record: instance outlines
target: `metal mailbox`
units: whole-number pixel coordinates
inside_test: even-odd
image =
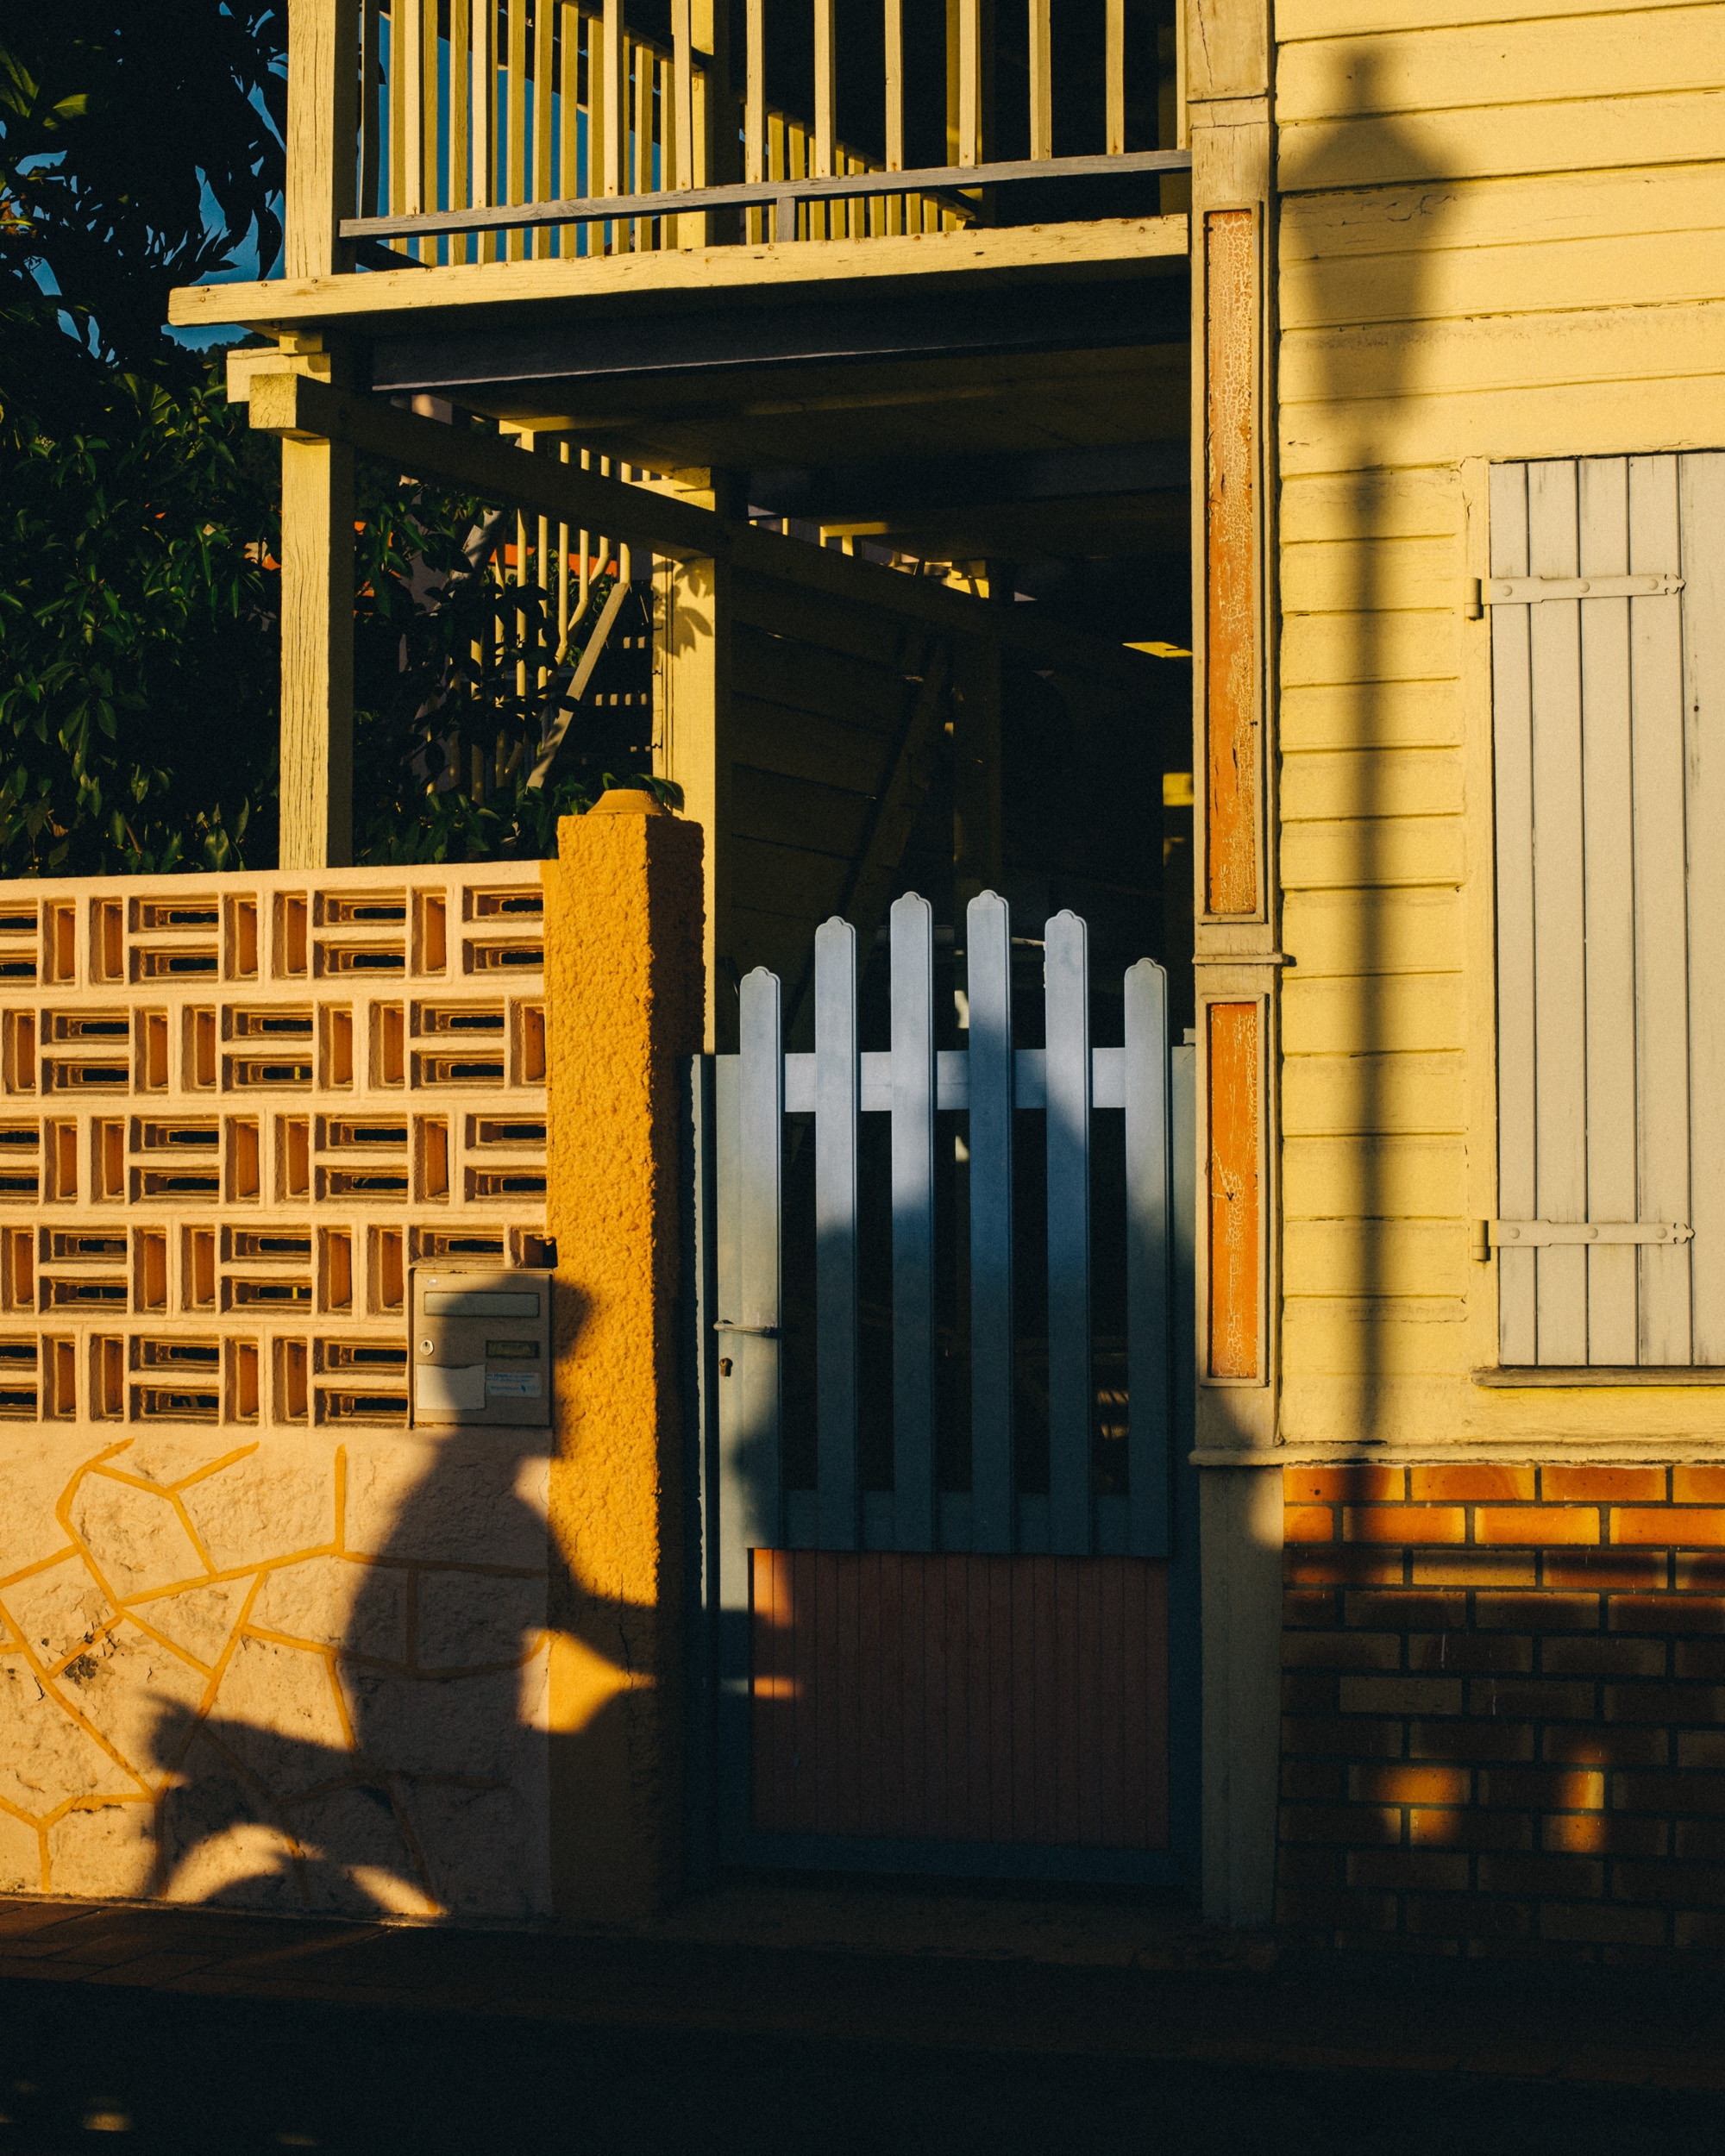
[[[538,1270],[461,1270],[414,1269],[411,1294],[411,1420],[415,1426],[448,1425],[548,1426],[550,1422],[550,1273]]]

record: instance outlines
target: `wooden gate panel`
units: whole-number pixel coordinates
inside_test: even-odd
[[[1167,1564],[1138,1558],[754,1550],[751,1553],[753,1825],[756,1832],[1152,1850],[1168,1844]]]

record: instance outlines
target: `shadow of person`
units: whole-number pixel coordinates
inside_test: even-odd
[[[613,1729],[642,1674],[630,1665],[638,1613],[581,1583],[578,1552],[560,1549],[547,1524],[555,1433],[528,1429],[352,1430],[336,1448],[337,1521],[334,1548],[263,1570],[228,1645],[209,1711],[159,1706],[150,1749],[166,1786],[156,1811],[156,1890],[170,1899],[246,1908],[534,1919],[552,1912],[551,1785],[605,1773],[628,1733]],[[574,1339],[578,1298],[565,1287],[557,1294],[560,1352]],[[562,1727],[551,1729],[552,1658],[561,1658]],[[274,1443],[304,1446],[304,1432],[276,1433]]]
[[[1313,987],[1329,1011],[1346,1010],[1344,1037],[1303,1041],[1283,1075],[1289,1130],[1346,1148],[1345,1196],[1327,1180],[1316,1211],[1341,1217],[1340,1273],[1315,1291],[1333,1297],[1346,1353],[1307,1396],[1284,1401],[1285,1435],[1371,1444],[1407,1432],[1406,1400],[1467,1366],[1460,1284],[1445,1296],[1407,1291],[1408,1150],[1440,1153],[1449,1181],[1440,1210],[1465,1214],[1463,1037],[1433,1027],[1433,999],[1410,1025],[1406,970],[1459,968],[1464,848],[1454,771],[1462,736],[1458,602],[1466,514],[1458,465],[1434,462],[1421,392],[1458,191],[1445,177],[1433,130],[1398,112],[1387,59],[1370,37],[1339,44],[1329,76],[1299,99],[1310,120],[1283,129],[1281,143],[1283,876],[1285,940],[1302,962],[1288,982],[1293,999],[1320,973],[1341,976]],[[1289,1265],[1290,1301],[1300,1296],[1301,1267]]]

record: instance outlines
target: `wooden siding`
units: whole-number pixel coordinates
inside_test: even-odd
[[[1553,1404],[1478,1392],[1466,1373],[1495,1353],[1496,1269],[1470,1262],[1468,1218],[1497,1210],[1491,1181],[1493,1022],[1488,626],[1462,618],[1461,578],[1484,566],[1484,494],[1465,462],[1622,454],[1725,444],[1725,10],[1716,5],[1616,6],[1531,0],[1286,0],[1277,11],[1281,663],[1279,864],[1284,947],[1297,962],[1284,977],[1283,1434],[1290,1439],[1443,1441],[1552,1427]],[[1594,1402],[1561,1409],[1565,1429],[1610,1431],[1622,1413]],[[1697,1411],[1673,1400],[1638,1408],[1638,1428],[1666,1432]]]
[[[1168,1837],[1167,1567],[1156,1560],[757,1551],[752,1551],[753,1827],[762,1832],[1141,1849],[1165,1847]]]

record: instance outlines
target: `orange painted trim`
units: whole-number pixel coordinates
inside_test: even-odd
[[[1206,461],[1205,549],[1206,908],[1212,916],[1252,917],[1261,911],[1259,850],[1261,627],[1259,618],[1258,347],[1259,254],[1257,213],[1243,208],[1208,212],[1204,217]]]
[[[1264,1291],[1262,1250],[1262,1006],[1257,999],[1205,1006],[1208,1090],[1208,1376],[1253,1380],[1261,1376]]]

